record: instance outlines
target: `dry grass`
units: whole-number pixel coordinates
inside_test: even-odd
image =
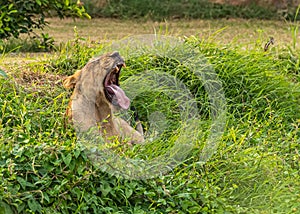
[[[206,39],[211,37],[217,31],[224,28],[218,35],[217,37],[213,37],[215,42],[226,43],[237,42],[246,45],[260,39],[265,40],[261,42],[266,42],[270,36],[274,37],[277,45],[282,45],[290,43],[292,41],[289,23],[282,21],[248,20],[238,19],[204,20],[177,20],[161,22],[121,20],[109,19],[76,20],[70,19],[60,20],[56,18],[48,19],[50,25],[43,30],[56,38],[56,42],[65,42],[73,38],[74,38],[74,26],[76,26],[80,36],[87,38],[95,42],[103,42],[103,41],[120,39],[127,36],[141,34],[148,34],[159,33],[180,36],[187,36],[194,35],[198,37]]]
[[[193,35],[201,39],[209,39],[216,43],[238,45],[245,49],[251,48],[255,44],[263,47],[268,40],[270,36],[274,37],[275,41],[274,47],[278,46],[283,47],[292,43],[291,23],[283,21],[250,20],[238,19],[201,20],[174,20],[162,22],[128,20],[106,19],[94,19],[90,20],[84,19],[67,19],[61,20],[57,18],[51,18],[47,20],[50,24],[42,32],[47,33],[55,38],[57,44],[66,42],[74,38],[74,27],[76,26],[79,36],[88,39],[88,42],[94,42],[98,43],[116,40],[132,35],[145,34],[152,34],[159,33],[183,37]],[[22,64],[26,62],[32,62],[37,60],[42,61],[46,59],[48,54],[25,53],[14,55],[10,54],[5,56],[5,60],[0,60],[0,66],[6,68],[12,64]],[[300,40],[300,34],[297,39]]]

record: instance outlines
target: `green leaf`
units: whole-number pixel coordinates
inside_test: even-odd
[[[75,156],[75,158],[78,158],[81,152],[81,151],[77,149],[78,150],[73,151],[73,152]]]
[[[8,10],[10,10],[14,5],[12,2],[8,7]]]
[[[41,1],[40,0],[36,0],[36,2],[40,7],[41,5]]]
[[[13,13],[17,13],[19,11],[15,10],[12,10],[10,11],[6,14],[10,14],[9,15]]]
[[[166,205],[167,204],[165,199],[161,198],[162,199],[158,199],[157,203],[160,204]]]
[[[2,76],[6,78],[8,77],[6,73],[2,70],[0,68],[0,76]]]
[[[34,187],[34,185],[30,183],[21,177],[17,177],[17,178],[18,183],[23,187],[21,188],[26,189],[27,185],[29,187]]]
[[[63,160],[66,165],[66,166],[70,166],[69,165],[72,159],[72,155],[69,153],[66,157],[63,153],[62,156]]]
[[[45,200],[48,202],[50,202],[50,199],[47,193],[45,192],[43,195]]]
[[[41,205],[34,199],[32,198],[28,200],[28,205],[30,209],[34,212],[39,211],[41,211]]]
[[[104,197],[106,197],[112,190],[112,189],[109,184],[110,183],[104,182],[102,186],[101,191]]]
[[[125,191],[126,198],[128,198],[132,195],[133,191],[132,189],[128,188],[126,188]]]
[[[0,214],[13,214],[13,212],[9,205],[4,202],[0,202]]]

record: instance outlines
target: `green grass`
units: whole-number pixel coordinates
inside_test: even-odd
[[[203,82],[186,64],[182,64],[176,57],[158,56],[146,51],[127,60],[121,79],[121,85],[128,86],[130,78],[147,70],[161,72],[174,76],[184,83],[195,99],[201,120],[201,126],[192,132],[195,142],[185,161],[169,172],[156,178],[145,180],[127,180],[100,170],[104,166],[95,165],[86,152],[84,146],[78,143],[76,133],[71,126],[64,127],[64,115],[70,93],[62,88],[60,79],[80,68],[93,56],[103,51],[106,46],[94,44],[82,44],[77,35],[74,40],[60,47],[60,51],[41,62],[15,66],[6,72],[9,76],[0,75],[0,213],[176,213],[298,213],[300,209],[299,138],[300,113],[299,108],[300,97],[299,76],[299,51],[290,47],[275,47],[266,52],[254,44],[252,50],[243,50],[238,44],[224,45],[212,43],[215,39],[202,40],[192,37],[186,38],[186,43],[196,48],[211,64],[222,83],[227,105],[226,128],[216,152],[204,165],[198,162],[203,144],[208,137],[212,116],[209,108],[210,104]],[[141,94],[134,99],[133,103],[138,110],[146,129],[151,129],[151,113],[160,111],[171,124],[160,137],[147,146],[117,147],[114,151],[123,157],[136,157],[150,160],[167,151],[180,136],[183,122],[180,116],[180,108],[168,94],[164,87],[159,87],[153,91],[137,89]]]
[[[223,3],[216,3],[206,0],[192,0],[188,1],[168,0],[156,1],[149,4],[149,2],[144,0],[129,0],[125,2],[118,0],[113,0],[111,1],[84,1],[88,13],[95,17],[123,18],[124,19],[150,19],[154,20],[175,19],[189,18],[192,19],[207,19],[230,18],[247,18],[268,19],[293,18],[295,14],[295,8],[290,5],[286,10],[282,11],[278,10],[271,4],[264,7],[254,3],[253,4],[239,5],[229,4],[225,1],[218,1]]]
[[[1,40],[0,43],[0,50],[3,52],[47,52],[55,49],[54,40],[54,39],[47,34],[42,33],[42,35],[40,36],[34,36],[21,38],[15,39],[17,38],[9,38],[5,40]]]

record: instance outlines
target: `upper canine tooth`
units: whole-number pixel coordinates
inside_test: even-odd
[[[115,70],[117,74],[119,71],[119,70],[118,66],[115,66]]]

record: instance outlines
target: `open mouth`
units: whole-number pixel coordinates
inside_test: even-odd
[[[126,65],[123,63],[121,64],[117,64],[112,70],[112,71],[107,74],[104,80],[104,89],[105,95],[108,101],[112,103],[112,104],[120,107],[123,109],[128,109],[130,104],[130,101],[128,97],[126,96],[124,91],[120,88],[119,83],[119,77],[122,67]]]

